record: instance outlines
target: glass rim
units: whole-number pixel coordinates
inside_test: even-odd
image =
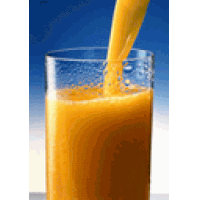
[[[77,47],[75,48],[70,48],[55,50],[48,51],[45,55],[45,57],[49,56],[50,57],[56,59],[54,60],[67,61],[71,61],[84,62],[88,61],[89,62],[96,62],[109,61],[107,60],[109,59],[81,59],[71,58],[63,57],[59,57],[52,55],[48,55],[51,54],[59,52],[73,51],[78,50],[93,50],[108,49],[108,47]],[[131,51],[139,51],[148,53],[151,54],[147,56],[143,56],[139,58],[128,58],[124,60],[109,60],[110,62],[118,62],[131,61],[142,60],[148,58],[154,57],[155,56],[153,52],[148,50],[144,50],[137,48],[132,48]]]

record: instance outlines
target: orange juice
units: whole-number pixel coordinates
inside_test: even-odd
[[[132,200],[148,200],[150,179],[150,153],[151,133],[152,95],[152,90],[143,88],[140,93],[134,94],[133,91],[124,95],[119,93],[117,97],[103,97],[103,93],[102,89],[89,89],[83,93],[83,88],[73,89],[58,90],[54,96],[46,95],[46,136],[47,164],[47,200]]]
[[[126,59],[129,53],[138,34],[140,28],[144,19],[148,4],[150,0],[117,0],[115,8],[110,37],[109,43],[109,47],[107,57],[108,60],[107,71],[108,72],[105,79],[104,91],[104,95],[111,96],[116,93],[120,92],[120,83],[122,78],[122,69],[123,71],[122,61]],[[121,78],[118,82],[117,76],[120,76]]]

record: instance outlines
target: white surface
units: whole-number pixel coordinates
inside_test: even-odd
[[[45,195],[45,193],[29,193],[29,200],[46,200]],[[150,200],[169,200],[169,194],[151,194]]]

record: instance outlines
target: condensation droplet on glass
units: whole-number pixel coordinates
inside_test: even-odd
[[[103,83],[99,83],[98,87],[99,85],[99,87],[103,87]]]
[[[104,76],[105,75],[109,72],[108,71],[107,69],[103,71]]]
[[[141,72],[139,72],[139,75],[142,76],[144,74]]]
[[[106,61],[104,61],[103,64],[104,67],[106,65]]]
[[[148,74],[146,78],[148,79],[146,80],[150,80],[150,75]]]
[[[148,65],[145,64],[144,66],[144,70],[148,70],[148,68],[149,70]]]
[[[133,67],[129,65],[128,65],[124,67],[124,72],[127,72],[128,73],[132,71],[133,69]]]
[[[126,84],[130,84],[130,80],[128,79],[126,80],[125,81]]]

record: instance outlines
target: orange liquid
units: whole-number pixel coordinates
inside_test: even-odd
[[[146,13],[147,7],[150,0],[117,0],[115,8],[110,37],[109,44],[109,48],[107,57],[108,61],[107,70],[107,75],[105,76],[104,93],[105,96],[111,96],[120,92],[120,84],[121,80],[118,82],[118,77],[122,77],[122,69],[123,71],[122,61],[126,59],[133,45],[138,34]]]
[[[46,136],[47,170],[47,200],[148,200],[149,196],[150,172],[150,153],[151,133],[152,95],[152,90],[145,90],[135,95],[131,92],[124,95],[118,95],[118,97],[102,97],[103,91],[95,89],[86,91],[94,94],[87,94],[80,89],[57,91],[57,99],[46,95]]]

